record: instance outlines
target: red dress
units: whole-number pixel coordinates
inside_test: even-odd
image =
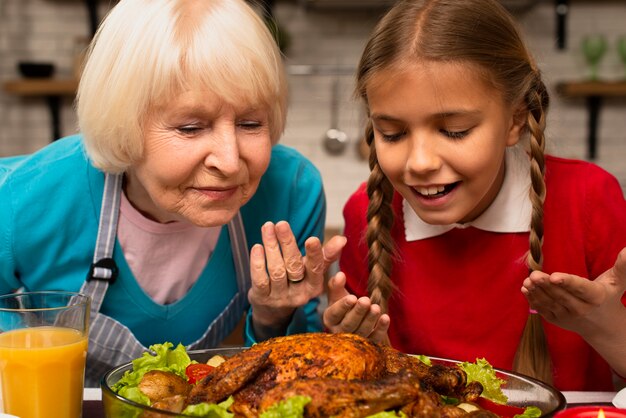
[[[389,335],[393,346],[405,352],[472,361],[483,357],[496,367],[510,370],[518,343],[528,315],[528,304],[520,289],[529,272],[524,262],[529,246],[529,233],[494,233],[473,228],[455,229],[435,237],[409,242],[405,238],[402,214],[402,198],[396,193],[393,203],[396,219],[392,232],[397,251],[397,259],[393,265],[392,279],[396,287],[388,304],[391,322]],[[565,272],[593,279],[614,265],[618,252],[626,245],[626,204],[620,185],[614,177],[593,164],[547,156],[546,162],[546,198],[544,208],[544,272]],[[579,336],[544,321],[553,367],[555,386],[561,390],[613,390],[611,371],[607,363]],[[345,231],[348,241],[340,261],[340,269],[346,273],[349,290],[358,296],[367,295],[367,245],[364,238],[368,200],[364,184],[351,196],[344,209]],[[626,305],[626,295],[621,299]]]

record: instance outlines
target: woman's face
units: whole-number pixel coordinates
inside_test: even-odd
[[[408,202],[422,220],[431,224],[448,224],[469,222],[481,214],[492,202],[500,189],[504,176],[504,155],[506,147],[513,145],[519,140],[523,119],[516,115],[513,108],[505,104],[499,92],[481,79],[477,70],[457,63],[429,62],[400,70],[388,70],[376,75],[366,90],[375,135],[374,144],[380,166],[395,188]]]
[[[190,91],[182,94],[170,102],[151,111],[144,124],[144,157],[127,172],[125,191],[130,202],[147,217],[162,223],[173,221],[186,221],[201,226],[216,226],[226,224],[254,194],[270,162],[271,146],[268,112],[264,109],[245,107],[236,107],[224,102],[210,92]]]

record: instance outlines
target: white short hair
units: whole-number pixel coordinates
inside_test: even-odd
[[[272,142],[277,143],[285,127],[287,99],[287,82],[281,54],[271,34],[257,12],[242,0],[121,0],[104,19],[91,44],[79,85],[76,104],[80,131],[83,135],[87,152],[96,167],[109,172],[123,172],[143,155],[143,121],[151,108],[165,103],[189,88],[212,92],[228,103],[249,105],[253,107],[268,109]]]

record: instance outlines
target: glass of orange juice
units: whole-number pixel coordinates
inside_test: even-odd
[[[87,353],[90,298],[78,293],[55,291],[17,293],[0,296],[0,363],[1,411],[22,418],[80,418],[82,414],[82,400],[85,365]]]

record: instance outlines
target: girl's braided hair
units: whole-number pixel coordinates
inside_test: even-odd
[[[485,81],[501,92],[506,103],[525,106],[527,111],[526,129],[530,138],[530,166],[531,186],[529,194],[532,205],[532,213],[527,264],[530,270],[542,269],[543,205],[545,196],[544,165],[545,138],[544,134],[546,114],[549,104],[549,95],[534,61],[524,43],[513,17],[495,0],[401,0],[386,14],[376,27],[365,48],[358,67],[356,93],[367,104],[367,87],[373,77],[382,70],[403,69],[421,61],[464,62],[477,69]],[[368,257],[369,274],[368,289],[372,302],[380,304],[386,313],[393,285],[391,280],[394,248],[391,230],[394,220],[392,207],[393,187],[382,171],[377,158],[371,121],[365,131],[365,139],[370,148],[369,165],[371,171],[367,187],[369,202],[367,214],[368,225],[366,237],[369,248]],[[530,314],[516,354],[514,369],[544,381],[552,382],[551,365],[541,319],[538,314]]]

